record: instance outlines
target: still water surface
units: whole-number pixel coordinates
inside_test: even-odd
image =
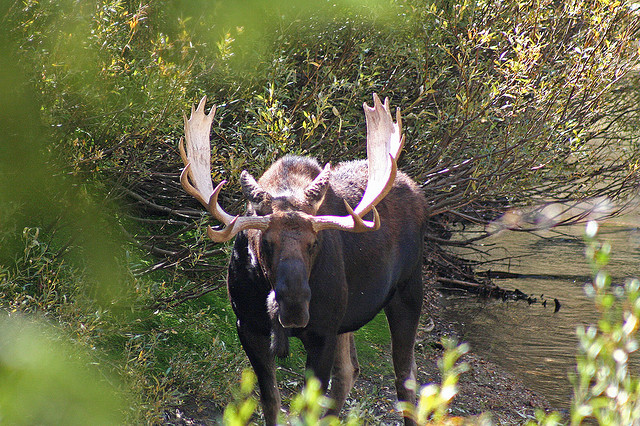
[[[453,294],[446,297],[445,318],[458,326],[464,340],[470,343],[474,352],[480,354],[516,375],[531,389],[547,397],[550,403],[558,409],[569,409],[572,390],[567,373],[574,370],[577,341],[575,330],[579,324],[593,324],[599,319],[593,303],[585,294],[583,287],[590,279],[590,269],[584,257],[583,228],[578,226],[534,235],[524,233],[506,232],[493,237],[486,244],[494,244],[490,258],[499,259],[509,256],[525,256],[509,262],[490,266],[493,270],[507,270],[514,273],[562,277],[551,279],[547,277],[496,280],[496,284],[505,289],[519,289],[525,293],[548,299],[546,308],[539,304],[528,305],[525,301],[503,302]],[[640,276],[640,221],[628,221],[601,225],[598,238],[612,245],[612,256],[607,271],[612,275],[614,283],[623,283],[627,277]],[[559,312],[554,313],[554,298],[558,298],[562,306]],[[640,362],[629,368],[635,375],[640,374]]]

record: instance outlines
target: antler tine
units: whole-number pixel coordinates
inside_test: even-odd
[[[391,153],[393,157],[396,162],[404,146],[405,142],[405,135],[402,130],[402,121],[400,108],[398,107],[396,110],[396,123],[399,135],[401,135],[400,140],[397,146],[391,145]]]
[[[180,175],[180,181],[183,188],[186,192],[197,200],[206,207],[208,204],[205,200],[202,195],[189,181],[189,175],[191,164],[187,162],[187,163]],[[183,151],[183,142],[181,138],[180,143],[180,150]]]
[[[207,234],[212,241],[219,242],[224,242],[229,240],[234,237],[238,233],[247,229],[254,229],[265,230],[269,227],[270,220],[270,216],[235,216],[232,220],[225,228],[219,231],[212,229],[209,225],[207,228]]]
[[[373,210],[374,216],[373,221],[368,221],[364,220],[354,212],[345,200],[345,206],[350,216],[313,216],[311,220],[315,232],[330,229],[334,229],[357,233],[362,232],[378,230],[381,225],[379,214],[375,208]]]

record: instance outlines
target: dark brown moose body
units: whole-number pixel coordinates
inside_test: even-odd
[[[216,203],[221,186],[202,190],[195,173],[189,170],[197,155],[181,148],[186,167],[182,179],[185,189],[201,201],[219,219],[227,225],[223,231],[208,230],[212,239],[219,241],[236,237],[228,271],[228,292],[237,320],[238,335],[258,378],[265,422],[275,425],[280,409],[280,398],[275,375],[275,356],[285,356],[288,351],[288,338],[292,336],[301,339],[307,353],[307,366],[327,389],[331,380],[330,396],[336,401],[330,415],[339,412],[359,372],[352,332],[363,326],[384,308],[392,338],[392,354],[399,400],[415,402],[415,392],[403,386],[407,379],[415,379],[414,342],[422,304],[421,266],[426,202],[420,189],[407,175],[396,171],[395,160],[403,143],[399,113],[394,124],[386,102],[383,106],[374,94],[374,108],[365,107],[368,130],[368,161],[351,161],[322,169],[313,158],[286,156],[272,165],[258,181],[244,171],[241,177],[242,190],[248,200],[247,215],[237,218],[226,214]],[[204,99],[185,126],[189,146],[189,124],[201,115],[212,120],[213,112],[204,116]],[[381,144],[386,141],[385,152],[376,154],[370,144]],[[376,170],[381,161],[387,169],[384,173]],[[414,424],[407,416],[404,423]]]

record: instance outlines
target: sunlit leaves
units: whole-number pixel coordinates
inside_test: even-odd
[[[597,326],[591,326],[586,329],[578,327],[579,349],[577,359],[577,373],[573,374],[574,392],[571,420],[572,424],[579,424],[587,417],[593,417],[601,424],[634,424],[640,420],[640,379],[629,370],[629,356],[638,349],[637,331],[640,312],[640,282],[636,279],[630,280],[623,286],[612,286],[610,276],[603,269],[608,263],[611,248],[608,244],[599,242],[596,238],[597,227],[591,223],[587,229],[587,248],[586,253],[595,274],[593,285],[586,284],[587,294],[593,297],[596,308],[602,313]]]

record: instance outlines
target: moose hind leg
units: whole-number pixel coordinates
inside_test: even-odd
[[[352,388],[360,372],[357,356],[353,333],[345,333],[337,336],[336,353],[332,373],[331,385],[329,394],[333,402],[333,406],[327,413],[327,415],[338,415],[342,408],[350,391]]]
[[[415,405],[416,400],[415,389],[405,387],[407,380],[416,380],[417,371],[414,353],[415,340],[422,306],[423,290],[420,270],[419,268],[413,277],[402,285],[385,308],[385,313],[387,317],[390,329],[392,344],[392,356],[396,379],[395,384],[399,401],[405,401]],[[405,415],[405,425],[411,425],[416,424],[413,420]]]
[[[274,356],[270,348],[271,342],[270,336],[259,333],[238,324],[238,334],[242,345],[256,374],[260,390],[260,397],[266,426],[277,424],[277,417],[280,410],[281,400],[276,380]]]

